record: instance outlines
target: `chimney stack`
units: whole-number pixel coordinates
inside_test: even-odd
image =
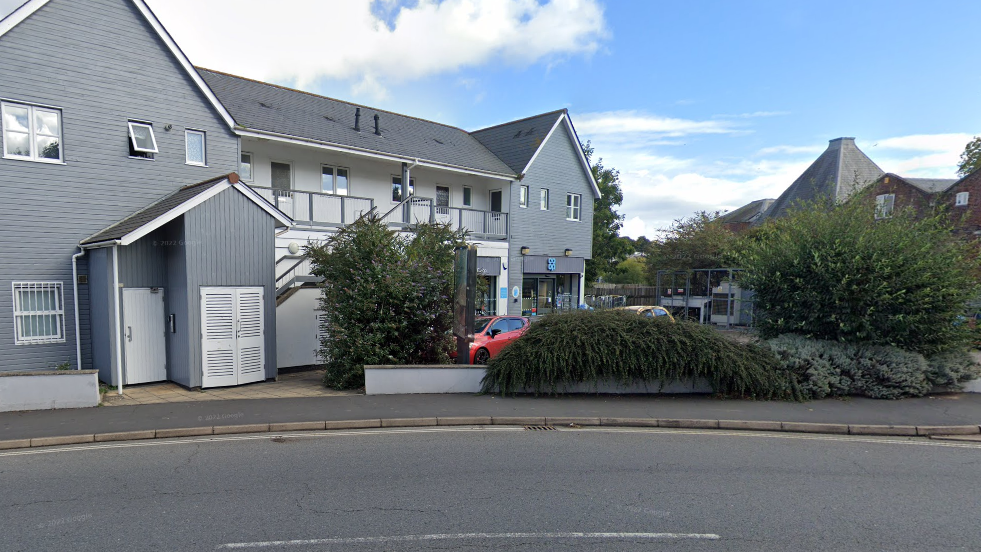
[[[355,123],[354,130],[360,132],[360,122],[361,110],[360,108],[356,108],[355,119]]]
[[[374,133],[380,136],[381,134],[379,123],[380,116],[376,113],[374,116],[375,129]]]

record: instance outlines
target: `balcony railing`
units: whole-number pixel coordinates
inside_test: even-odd
[[[506,240],[508,233],[508,214],[467,208],[437,206],[432,198],[410,196],[381,216],[383,221],[391,227],[408,230],[411,225],[429,222],[448,224],[455,230],[465,230],[475,238]],[[375,206],[374,199],[367,198],[253,186],[256,191],[299,224],[306,226],[339,227],[352,223]]]
[[[433,222],[447,224],[454,230],[464,230],[476,237],[486,239],[506,239],[508,232],[508,213],[493,212],[464,208],[437,206],[432,198],[412,196],[404,200],[382,216],[383,221],[391,226],[403,228],[407,228],[411,225],[426,222]]]
[[[374,206],[374,200],[369,198],[346,196],[294,190],[283,190],[275,188],[252,186],[253,189],[298,223],[302,225],[336,227],[352,223]]]

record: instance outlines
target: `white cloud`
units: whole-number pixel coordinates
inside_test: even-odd
[[[947,134],[922,134],[888,138],[876,141],[860,142],[860,147],[865,148],[896,149],[903,150],[945,152],[956,150],[960,153],[968,142],[973,139],[973,135],[961,133],[951,133]]]
[[[790,115],[790,112],[786,111],[756,111],[756,112],[736,114],[720,115],[715,115],[714,118],[726,118],[747,119],[752,118],[773,117]]]
[[[766,147],[758,150],[757,155],[790,154],[794,155],[799,154],[819,154],[825,150],[827,146],[818,145],[810,146],[798,146],[781,145]]]
[[[576,129],[582,135],[611,135],[644,134],[662,137],[676,137],[697,134],[727,134],[737,132],[728,122],[719,120],[701,121],[658,116],[630,110],[581,114],[575,118]]]
[[[290,81],[302,89],[321,77],[353,81],[353,92],[378,98],[387,94],[386,84],[422,78],[492,62],[525,65],[541,61],[550,62],[572,55],[590,55],[598,50],[602,40],[608,36],[602,7],[597,0],[552,0],[541,5],[537,0],[497,0],[489,2],[470,0],[419,0],[415,6],[396,8],[390,0],[382,8],[396,13],[388,23],[373,13],[371,0],[350,0],[327,2],[320,0],[294,0],[269,10],[268,3],[255,0],[148,0],[157,15],[194,64],[262,80]]]
[[[877,140],[861,141],[859,145],[883,170],[904,176],[944,178],[955,178],[958,163],[965,146],[974,136],[963,133],[948,133],[946,134],[923,134],[894,137]]]

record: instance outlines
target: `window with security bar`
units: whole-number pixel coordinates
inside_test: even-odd
[[[13,299],[15,326],[15,345],[25,344],[56,343],[65,341],[63,287],[61,282],[13,282]]]

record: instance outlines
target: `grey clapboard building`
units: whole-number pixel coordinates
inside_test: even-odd
[[[275,374],[273,242],[275,227],[290,224],[289,219],[229,174],[238,169],[239,147],[230,116],[142,0],[31,0],[0,22],[0,91],[3,151],[0,160],[0,360],[2,371],[42,370],[61,365],[98,369],[103,380],[114,384],[146,381],[144,371],[191,386],[201,385],[207,354],[202,351],[202,288],[252,289],[265,303],[236,298],[229,316],[238,316],[238,306],[262,309],[261,320],[252,316],[264,343],[260,358],[262,379]],[[232,363],[256,362],[232,343]],[[73,255],[77,261],[78,279],[73,278]]]
[[[0,22],[0,198],[0,371],[38,371],[62,365],[98,370],[100,379],[115,386],[168,379],[189,387],[233,385],[275,376],[279,367],[308,363],[317,343],[314,331],[302,343],[290,342],[294,362],[278,357],[277,349],[290,332],[276,333],[279,322],[307,330],[316,307],[315,287],[302,310],[291,297],[312,279],[294,259],[297,242],[322,240],[372,207],[395,229],[408,232],[418,220],[445,222],[468,232],[481,253],[480,266],[494,283],[488,305],[497,313],[540,315],[581,302],[584,261],[590,257],[593,200],[599,196],[567,111],[560,110],[475,132],[194,67],[143,0],[30,0]]]
[[[510,207],[511,216],[508,281],[509,288],[508,313],[528,316],[546,314],[557,309],[575,308],[583,301],[585,260],[591,258],[593,201],[601,196],[581,148],[567,111],[564,109],[479,130],[471,134],[499,157],[520,176],[520,180],[512,184]]]

